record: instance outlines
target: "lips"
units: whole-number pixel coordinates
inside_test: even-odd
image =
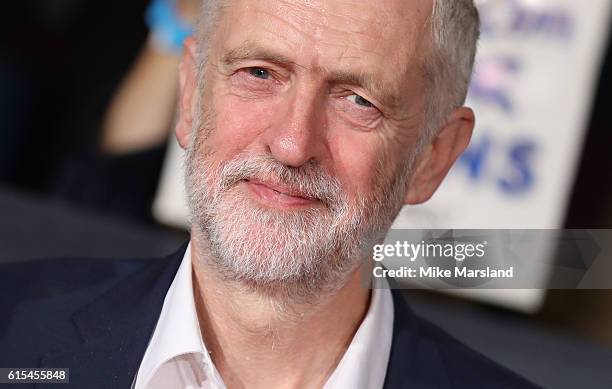
[[[264,202],[274,206],[282,206],[287,207],[309,205],[320,201],[318,199],[309,197],[294,189],[278,183],[266,182],[258,180],[245,180],[246,184],[254,193],[258,198]]]

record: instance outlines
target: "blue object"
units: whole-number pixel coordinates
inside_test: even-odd
[[[154,46],[159,50],[173,54],[181,53],[184,40],[193,33],[193,26],[181,18],[177,11],[175,0],[153,0],[146,11],[145,20],[152,34]]]

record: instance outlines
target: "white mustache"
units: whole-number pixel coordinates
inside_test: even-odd
[[[300,167],[288,167],[280,163],[270,155],[255,155],[257,156],[239,157],[228,162],[223,166],[220,173],[219,184],[221,191],[225,191],[244,180],[256,180],[281,184],[304,197],[319,200],[331,208],[339,208],[345,204],[345,196],[339,181],[325,172],[319,165],[311,161]]]

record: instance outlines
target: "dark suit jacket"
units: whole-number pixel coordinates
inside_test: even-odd
[[[88,388],[129,388],[143,356],[161,310],[165,295],[181,262],[186,245],[175,254],[165,258],[150,260],[100,260],[68,259],[27,262],[1,266],[0,274],[0,367],[12,368],[43,367],[70,368],[70,384],[59,387]],[[393,340],[384,389],[465,388],[534,388],[535,386],[457,341],[432,324],[413,314],[399,292],[393,291],[395,314]],[[33,385],[22,385],[15,386],[24,389]]]

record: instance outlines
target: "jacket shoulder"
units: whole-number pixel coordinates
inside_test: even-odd
[[[4,291],[0,299],[0,303],[5,304],[11,301],[34,300],[39,299],[50,299],[63,296],[77,291],[107,284],[111,285],[119,279],[144,266],[148,260],[125,259],[56,258],[10,263],[1,265],[0,282],[3,287]]]
[[[122,279],[145,265],[148,260],[125,260],[74,258],[48,259],[0,265],[0,284],[3,291],[0,295],[0,349],[7,351],[0,354],[0,366],[18,365],[34,367],[38,364],[36,357],[51,347],[63,344],[69,344],[80,337],[71,319],[74,313],[110,289]]]
[[[491,387],[502,389],[535,389],[539,387],[512,371],[495,362],[482,354],[466,345],[450,335],[442,329],[425,319],[418,317],[419,332],[424,342],[431,342],[435,344],[451,383],[451,387],[456,388]]]

